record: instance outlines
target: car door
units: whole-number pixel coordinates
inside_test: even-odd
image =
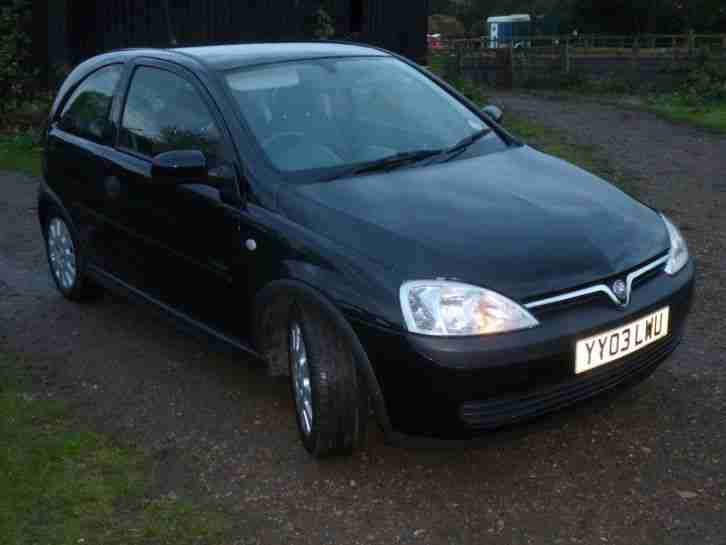
[[[98,221],[105,199],[104,181],[114,167],[111,160],[115,131],[110,119],[115,92],[119,86],[124,68],[123,64],[112,64],[100,68],[87,75],[70,93],[50,125],[47,138],[45,155],[48,175],[48,183],[60,198],[69,214],[92,261],[99,258],[98,250],[102,245],[104,223]]]
[[[240,203],[235,154],[220,115],[211,97],[201,83],[190,73],[176,65],[154,60],[140,60],[133,64],[119,118],[119,131],[115,154],[117,195],[107,212],[115,227],[115,234],[108,250],[114,257],[113,271],[131,287],[167,306],[218,331],[236,336],[235,321],[238,282],[234,277],[232,265],[240,250]],[[187,180],[182,184],[170,184],[154,177],[152,167],[154,157],[168,151],[199,150],[207,157],[208,176],[198,180]],[[212,178],[217,188],[209,185]]]

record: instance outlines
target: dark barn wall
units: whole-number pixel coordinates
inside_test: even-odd
[[[363,37],[365,41],[400,53],[418,62],[424,63],[427,53],[427,43],[429,0],[369,0],[364,3],[367,13],[366,20],[368,27]]]
[[[223,0],[208,1],[198,0],[106,0],[102,2],[75,0],[70,4],[68,14],[70,47],[75,59],[87,57],[96,53],[121,47],[191,45],[259,40],[299,38],[303,36],[306,11],[304,3],[299,0],[259,0],[255,1]]]
[[[274,41],[310,38],[310,14],[321,4],[334,20],[337,38],[354,38],[394,50],[420,62],[426,56],[426,36],[428,16],[428,0],[102,0],[34,0],[38,15],[44,12],[54,15],[47,23],[55,31],[48,35],[48,52],[54,56],[52,63],[57,64],[61,51],[69,63],[75,63],[100,52],[125,47],[147,46],[162,47],[265,40]],[[64,25],[57,24],[59,13],[65,9]]]

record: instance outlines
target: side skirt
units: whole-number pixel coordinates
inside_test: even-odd
[[[221,348],[243,353],[253,358],[256,364],[266,366],[265,359],[246,342],[232,338],[172,307],[121,280],[115,276],[93,265],[89,265],[88,271],[94,280],[104,287],[134,301],[150,305],[163,316],[170,319],[183,330],[211,340]]]

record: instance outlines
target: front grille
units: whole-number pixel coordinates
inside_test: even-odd
[[[573,306],[596,303],[611,305],[614,301],[617,305],[617,300],[611,291],[612,284],[617,280],[630,278],[631,286],[631,291],[639,288],[660,275],[667,259],[667,254],[663,254],[619,275],[615,275],[595,283],[564,291],[549,294],[546,298],[525,302],[525,307],[539,316],[552,312],[556,312]]]
[[[460,407],[460,417],[467,426],[480,431],[489,431],[549,413],[586,399],[621,385],[636,381],[649,375],[678,345],[681,337],[669,336],[669,337],[615,363],[552,387],[516,397],[496,398],[485,401],[466,402]]]

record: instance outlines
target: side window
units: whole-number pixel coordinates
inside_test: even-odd
[[[122,65],[113,65],[101,69],[88,76],[76,89],[67,101],[59,117],[59,127],[63,130],[72,134],[99,142],[103,141],[109,126],[109,115],[113,99],[114,91],[120,79],[123,68]]]
[[[120,130],[120,144],[126,148],[150,157],[169,151],[187,149],[196,149],[204,152],[213,164],[222,156],[222,140],[213,118],[202,98],[192,84],[171,72],[156,68],[140,67],[135,71],[127,97]]]

